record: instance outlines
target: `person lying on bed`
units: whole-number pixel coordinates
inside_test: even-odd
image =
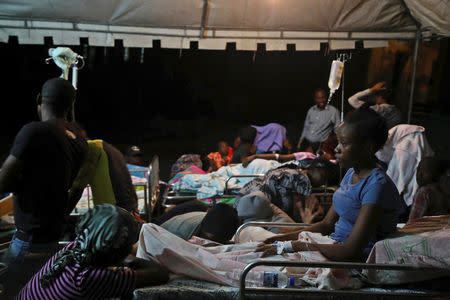
[[[318,157],[312,153],[308,152],[294,152],[296,153],[288,154],[276,154],[278,153],[270,154],[255,154],[247,156],[243,158],[242,159],[242,163],[243,167],[247,167],[250,162],[257,158],[259,159],[274,160],[281,162],[286,162],[294,160],[300,161],[314,159]]]
[[[443,188],[439,183],[440,177],[444,175],[446,168],[445,163],[433,157],[425,157],[419,163],[416,174],[416,180],[419,187],[414,197],[409,216],[409,221],[420,218],[424,216],[443,215],[450,213],[450,203],[448,195],[445,194]]]
[[[269,170],[263,177],[259,177],[246,184],[239,192],[233,204],[236,208],[240,201],[246,201],[248,195],[258,191],[264,193],[268,200],[291,216],[293,216],[293,209],[296,202],[303,196],[311,194],[311,187],[319,187],[329,182],[333,182],[338,175],[337,166],[326,159],[322,158],[317,158],[311,162],[307,168],[303,169],[294,164],[284,165],[275,169]]]
[[[196,211],[174,216],[162,224],[161,227],[185,240],[189,240],[193,235],[200,237],[222,244],[227,243],[233,236],[240,224],[239,218],[235,209],[227,204],[219,203],[214,206],[207,212]]]
[[[95,207],[84,215],[77,227],[77,238],[52,257],[32,278],[16,297],[18,299],[98,299],[113,298],[130,295],[135,288],[166,283],[168,279],[168,271],[155,262],[134,258],[124,259],[130,254],[133,245],[139,239],[139,227],[133,216],[122,208],[108,204],[103,204]]]
[[[285,251],[319,251],[330,260],[339,261],[351,261],[360,260],[367,256],[375,242],[396,231],[398,212],[401,203],[401,199],[397,189],[392,181],[383,170],[377,167],[377,159],[374,153],[382,147],[387,138],[387,128],[384,119],[374,111],[364,107],[346,115],[345,121],[338,126],[338,139],[339,143],[335,150],[337,159],[341,167],[349,169],[341,182],[340,187],[333,195],[333,203],[324,219],[304,229],[308,231],[321,233],[335,240],[336,244],[307,244],[296,240],[282,245]],[[277,241],[297,239],[299,231],[276,236],[265,241],[267,243]],[[276,247],[270,244],[261,244],[256,251],[264,251],[263,256],[274,255],[277,251]]]

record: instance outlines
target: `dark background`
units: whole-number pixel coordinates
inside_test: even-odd
[[[263,45],[259,45],[257,51],[236,51],[231,43],[225,51],[197,50],[195,43],[187,50],[160,49],[156,42],[153,49],[123,48],[120,41],[116,41],[116,47],[91,47],[86,44],[71,46],[72,50],[86,57],[86,66],[79,72],[78,91],[76,105],[76,119],[87,130],[90,137],[104,139],[123,151],[127,145],[135,144],[143,148],[147,163],[155,153],[161,157],[161,178],[167,181],[170,166],[181,154],[188,153],[206,154],[216,150],[216,143],[220,140],[226,140],[231,144],[239,127],[251,124],[263,125],[274,121],[287,127],[289,141],[295,146],[299,137],[307,109],[313,105],[313,89],[320,87],[327,88],[330,66],[337,53],[326,49],[326,45],[319,51],[297,51],[289,46],[287,51],[266,52]],[[53,62],[45,64],[49,48],[53,47],[50,39],[43,45],[20,45],[11,37],[9,43],[0,45],[0,54],[3,58],[2,71],[2,105],[0,158],[5,158],[16,134],[25,123],[37,120],[35,98],[45,80],[60,76],[60,70]],[[345,65],[345,98],[358,91],[367,88],[367,72],[371,49],[357,49],[352,51],[352,59]],[[332,104],[340,109],[341,87],[333,98]],[[434,116],[430,115],[417,123],[433,120]],[[344,112],[348,112],[351,108],[346,104]]]

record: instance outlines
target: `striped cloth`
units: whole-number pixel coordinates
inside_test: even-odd
[[[72,267],[67,266],[62,274],[47,288],[42,287],[39,281],[42,276],[53,264],[60,252],[69,249],[75,248],[75,241],[73,241],[52,257],[37,274],[36,273],[17,296],[16,299],[22,299],[26,300],[37,299],[44,299],[48,300],[55,299],[101,299],[119,297],[131,294],[135,287],[135,272],[129,269],[119,268],[114,269],[106,268],[86,267],[82,268],[77,264]]]

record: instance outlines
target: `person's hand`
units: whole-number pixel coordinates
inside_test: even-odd
[[[323,213],[321,207],[318,203],[318,199],[314,196],[308,196],[306,197],[305,198],[305,205],[303,205],[302,201],[297,201],[296,205],[299,210],[300,215],[302,219],[302,222],[308,224],[312,224],[319,214]]]
[[[249,155],[251,156],[244,157],[242,160],[242,165],[244,168],[247,167],[248,164],[253,161],[256,157],[255,155]]]
[[[267,244],[261,243],[263,244],[259,244],[255,250],[255,252],[263,252],[263,254],[259,257],[264,258],[262,257],[272,256],[277,254],[277,249],[276,245],[272,244]]]
[[[284,234],[279,234],[266,239],[266,240],[263,241],[263,243],[270,243],[270,244],[276,241],[284,241],[297,240],[298,234],[301,231],[294,231],[296,232],[291,232]]]
[[[382,90],[386,90],[385,84],[387,83],[384,81],[376,83],[373,87],[370,88],[370,90],[372,93],[378,91]]]

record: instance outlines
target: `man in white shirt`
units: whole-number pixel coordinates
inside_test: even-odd
[[[340,122],[339,114],[339,110],[327,103],[327,92],[323,89],[317,89],[314,93],[314,100],[316,104],[309,109],[306,116],[302,133],[297,146],[297,152],[311,150],[314,154],[321,148],[321,144],[331,136],[333,132],[337,133],[337,128]]]

